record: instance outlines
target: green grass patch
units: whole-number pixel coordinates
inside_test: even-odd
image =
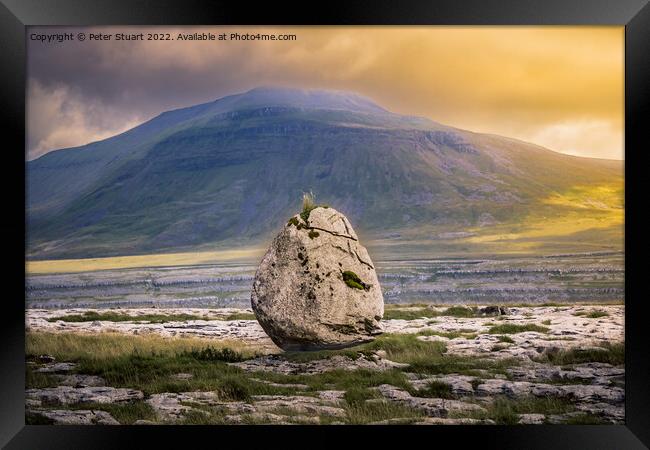
[[[200,361],[213,361],[236,362],[242,361],[246,359],[240,352],[236,352],[229,348],[216,348],[209,346],[202,349],[194,349],[187,353],[193,358]]]
[[[478,419],[491,419],[500,425],[514,425],[518,423],[520,414],[532,414],[534,413],[547,415],[554,414],[562,414],[576,410],[569,400],[558,397],[526,397],[515,399],[499,396],[494,399],[491,403],[484,405],[487,411],[485,412],[472,412],[469,417]],[[453,413],[449,415],[456,417]],[[466,414],[462,417],[468,417]]]
[[[243,357],[251,358],[257,355],[261,349],[236,340],[221,340],[217,341],[190,337],[168,338],[153,334],[145,335],[128,335],[116,333],[82,334],[70,333],[29,332],[26,335],[26,345],[25,352],[28,360],[32,359],[39,355],[51,355],[59,361],[65,361],[74,362],[82,360],[108,360],[133,354],[140,355],[173,356],[186,354],[192,350],[201,349],[209,346],[215,348],[227,348],[241,353]]]
[[[440,315],[432,309],[428,308],[412,309],[391,309],[393,308],[384,310],[383,320],[391,320],[395,319],[404,320],[413,320],[425,318],[430,318],[437,317]]]
[[[381,394],[375,390],[371,390],[365,387],[356,387],[356,386],[348,389],[344,395],[344,399],[347,404],[351,406],[363,404],[366,400],[371,399],[381,398]]]
[[[514,340],[510,337],[506,335],[501,335],[497,337],[498,341],[498,342],[505,343],[514,343]]]
[[[439,381],[433,380],[429,381],[425,387],[420,389],[411,389],[410,391],[411,395],[421,397],[451,399],[456,398],[452,391],[451,385],[447,383]]]
[[[139,420],[143,420],[156,421],[156,414],[154,410],[149,404],[142,400],[134,400],[134,401],[115,403],[111,404],[95,403],[84,403],[73,405],[67,405],[68,409],[100,410],[108,413],[122,425],[130,425]]]
[[[346,412],[346,423],[351,424],[366,424],[396,418],[406,418],[405,423],[414,422],[425,416],[420,410],[397,403],[386,401],[371,402],[365,401],[365,402],[346,404],[345,408]]]
[[[205,316],[200,316],[188,314],[151,314],[132,316],[125,313],[119,313],[110,311],[99,313],[95,311],[90,311],[80,314],[73,314],[46,319],[50,322],[64,321],[65,322],[86,322],[99,321],[122,322],[147,322],[151,323],[182,322],[193,320],[256,320],[255,315],[250,313],[234,313],[227,316],[220,316],[213,319],[210,319]]]
[[[257,320],[255,315],[251,313],[233,313],[224,317],[223,319],[219,318],[216,320],[224,320],[228,321],[235,320]]]
[[[610,315],[606,312],[601,310],[598,310],[589,312],[585,311],[580,311],[572,314],[575,316],[583,316],[589,318],[597,318],[606,317]]]
[[[55,377],[49,374],[36,372],[28,365],[25,372],[25,384],[26,388],[42,388],[55,387],[59,385],[59,384]]]
[[[377,337],[374,341],[347,349],[337,350],[326,350],[314,352],[288,352],[283,355],[293,361],[306,361],[327,358],[337,355],[341,355],[351,358],[356,358],[363,354],[370,355],[379,350],[385,350],[387,359],[392,361],[409,364],[408,370],[425,373],[452,373],[456,370],[472,369],[476,364],[478,368],[495,368],[505,363],[498,361],[490,362],[475,358],[445,355],[446,347],[444,343],[436,341],[424,341],[417,339],[418,335],[414,334],[386,334]]]
[[[591,362],[607,363],[613,365],[619,365],[624,364],[625,357],[624,344],[616,344],[606,343],[600,348],[590,348],[586,349],[574,348],[567,350],[561,350],[557,352],[552,352],[536,358],[537,362],[550,363],[556,365],[566,365],[579,364]]]
[[[388,384],[405,389],[409,388],[410,384],[403,372],[397,369],[393,369],[384,371],[378,371],[363,369],[351,371],[339,369],[316,374],[305,375],[307,374],[290,375],[268,372],[254,372],[249,376],[272,382],[286,384],[290,383],[305,384],[310,388],[304,392],[305,395],[326,389],[343,390],[347,392],[351,390],[362,390],[384,384]]]
[[[50,318],[46,319],[50,322],[55,322],[60,320],[66,322],[84,322],[99,321],[122,322],[126,321],[139,322],[161,323],[173,321],[205,320],[205,317],[186,314],[165,315],[163,314],[150,314],[138,316],[132,316],[124,313],[108,312],[99,313],[95,311],[89,311],[81,314],[74,314]]]
[[[457,306],[453,306],[448,308],[439,315],[463,318],[475,317],[476,313],[474,309],[466,307]]]
[[[499,324],[491,327],[488,331],[489,334],[514,334],[524,332],[533,332],[548,333],[550,328],[540,326],[535,324],[525,324],[521,325],[517,324]]]
[[[456,331],[452,331],[446,332],[428,329],[420,331],[415,335],[424,336],[432,336],[434,335],[448,338],[449,339],[453,339],[461,337],[468,339],[474,339],[478,336],[473,330],[467,329],[463,329]]]

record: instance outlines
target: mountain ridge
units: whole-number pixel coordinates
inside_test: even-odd
[[[444,232],[475,227],[481,216],[489,222],[506,223],[541,206],[544,198],[584,185],[604,185],[622,179],[622,162],[574,157],[517,140],[457,129],[423,118],[396,114],[357,94],[335,91],[261,87],[201,104],[167,111],[117,136],[78,147],[54,151],[27,163],[28,198],[27,202],[29,255],[33,257],[94,256],[189,248],[210,243],[239,245],[263,241],[293,210],[301,191],[313,189],[321,200],[331,202],[375,237],[405,230],[440,229]],[[258,223],[258,217],[267,217],[267,223]]]

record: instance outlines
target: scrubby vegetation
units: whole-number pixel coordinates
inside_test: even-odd
[[[487,411],[450,413],[450,418],[490,419],[499,424],[518,424],[522,414],[566,415],[549,419],[569,423],[604,423],[597,415],[579,413],[570,397],[508,397],[492,394],[490,401],[483,401],[493,387],[478,389],[485,381],[497,378],[513,382],[520,376],[508,369],[518,366],[527,367],[532,363],[525,358],[507,358],[505,352],[497,354],[488,352],[466,355],[455,350],[466,345],[464,341],[453,342],[426,336],[439,336],[449,339],[473,339],[486,332],[496,336],[480,336],[480,344],[487,350],[494,352],[512,348],[516,341],[509,335],[529,331],[548,333],[547,327],[531,323],[519,323],[508,316],[506,321],[476,320],[477,308],[454,306],[445,308],[422,305],[386,305],[384,319],[425,319],[411,325],[423,327],[418,333],[404,334],[384,333],[371,342],[344,349],[307,352],[282,352],[280,358],[297,364],[343,356],[363,366],[381,358],[403,364],[384,370],[338,368],[334,370],[314,373],[294,373],[291,367],[287,373],[267,371],[246,371],[232,364],[277,351],[236,341],[212,340],[193,338],[165,338],[155,335],[125,335],[113,333],[88,334],[28,332],[26,343],[26,384],[28,388],[58,387],[61,375],[34,371],[43,360],[39,355],[51,355],[59,362],[74,362],[73,374],[95,375],[104,379],[107,386],[137,389],[146,394],[204,391],[214,392],[219,401],[254,402],[257,395],[295,395],[318,397],[321,391],[343,391],[343,400],[338,406],[345,411],[345,416],[319,416],[320,423],[363,424],[388,420],[407,424],[421,420],[427,413],[407,401],[385,399],[377,387],[387,385],[404,390],[414,397],[464,401],[481,405]],[[572,370],[577,363],[600,362],[620,366],[624,361],[624,344],[603,344],[599,347],[557,349],[552,346],[535,358],[535,362]],[[69,405],[60,408],[104,410],[121,423],[130,424],[138,420],[158,420],[147,401],[138,400],[125,403]],[[186,414],[180,424],[228,424],[228,411],[222,407],[188,403],[195,410]],[[129,317],[121,312],[75,314],[85,320],[108,320],[109,314],[115,315],[117,320],[196,320],[192,315],[156,315]],[[306,423],[315,418],[311,412],[299,413],[289,407],[280,407],[269,411],[296,423]],[[272,418],[241,413],[242,423],[272,423]],[[590,380],[568,379],[539,381],[548,384],[589,384]],[[475,393],[457,386],[456,375],[465,375],[464,384],[470,384]],[[27,416],[28,423],[45,423],[49,421],[37,416]],[[445,322],[444,326],[428,328],[425,324]],[[618,379],[612,379],[611,386],[622,387]],[[549,340],[570,338],[547,336]],[[363,288],[363,281],[351,279]],[[442,317],[437,322],[425,318]]]
[[[534,324],[499,324],[491,327],[488,331],[488,333],[493,334],[512,334],[524,332],[531,332],[548,333],[549,329],[545,327]]]
[[[149,335],[137,336],[114,333],[104,333],[92,335],[69,333],[27,332],[26,337],[26,354],[28,358],[43,354],[50,355],[58,360],[75,362],[83,360],[107,360],[123,357],[130,354],[141,355],[149,354],[164,357],[172,357],[210,346],[214,348],[228,348],[241,354],[247,358],[253,357],[259,353],[260,349],[245,344],[240,341],[230,340],[223,340],[217,341],[186,337],[169,339],[158,335]]]
[[[423,397],[440,398],[447,399],[452,399],[456,397],[452,393],[451,385],[447,383],[442,382],[434,380],[427,383],[426,387],[419,389],[413,389],[409,392],[414,396]]]
[[[575,409],[572,403],[566,399],[555,397],[525,397],[517,399],[513,399],[506,397],[498,397],[484,407],[488,410],[485,412],[470,413],[471,417],[478,419],[484,419],[488,418],[495,421],[497,425],[516,425],[519,421],[519,414],[529,414],[534,413],[547,415],[558,414],[562,414],[574,411]]]
[[[110,311],[99,313],[95,311],[90,311],[80,314],[72,314],[46,319],[51,322],[61,321],[68,322],[86,322],[99,321],[122,322],[138,322],[161,323],[177,321],[182,322],[193,320],[255,320],[255,315],[248,313],[235,313],[224,316],[219,316],[212,318],[188,314],[147,314],[134,316],[129,314]]]
[[[452,306],[440,311],[427,306],[423,307],[416,307],[413,305],[409,307],[401,305],[390,308],[386,308],[384,316],[384,320],[393,319],[412,320],[422,318],[430,318],[444,316],[448,316],[460,318],[478,317],[477,308],[461,306]]]
[[[624,344],[616,344],[604,343],[602,347],[582,349],[578,348],[573,348],[569,350],[560,350],[556,352],[550,352],[536,359],[539,362],[550,363],[556,365],[561,365],[578,364],[590,362],[597,362],[606,363],[614,365],[618,365],[623,364],[625,355]]]
[[[596,310],[594,311],[589,311],[591,312],[583,311],[579,311],[573,314],[573,315],[578,316],[583,316],[589,318],[597,318],[606,317],[609,315],[607,312],[600,310]]]
[[[428,308],[412,309],[385,308],[383,319],[386,320],[400,319],[401,320],[413,320],[423,318],[431,318],[439,316],[433,309]]]
[[[319,207],[329,208],[329,205],[323,204],[316,204],[315,199],[315,195],[311,191],[308,193],[303,193],[302,200],[302,210],[300,216],[306,224],[310,223],[308,221],[311,211]]]
[[[439,315],[445,316],[462,317],[475,317],[476,313],[475,309],[469,308],[467,307],[453,306],[448,308],[443,312]]]

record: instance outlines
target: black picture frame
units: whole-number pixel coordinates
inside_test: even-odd
[[[363,433],[363,444],[370,445],[392,437],[414,444],[418,442],[442,445],[440,440],[451,440],[456,447],[472,443],[480,448],[630,449],[650,446],[650,366],[644,338],[646,323],[640,286],[643,267],[632,262],[640,259],[642,249],[641,208],[633,194],[641,187],[643,165],[638,163],[644,152],[645,134],[643,119],[650,103],[650,7],[647,0],[466,0],[420,1],[411,0],[339,1],[294,5],[266,2],[254,5],[241,1],[173,0],[2,0],[0,6],[0,90],[3,107],[0,111],[5,136],[4,169],[1,180],[6,212],[0,221],[0,229],[5,242],[4,286],[10,293],[4,297],[1,350],[0,444],[9,449],[72,448],[134,448],[143,446],[172,447],[194,445],[203,437],[212,446],[227,445],[227,439],[236,438],[247,447],[252,436],[283,446],[311,445],[321,438],[323,444],[337,445],[351,433]],[[35,25],[228,25],[232,24],[273,25],[616,25],[625,26],[625,193],[625,255],[626,425],[537,425],[505,427],[495,426],[373,427],[245,427],[207,427],[141,426],[102,427],[25,425],[24,304],[17,300],[24,295],[25,267],[21,259],[25,252],[24,193],[25,182],[24,155],[18,150],[25,145],[26,26]],[[304,435],[295,438],[286,433]]]

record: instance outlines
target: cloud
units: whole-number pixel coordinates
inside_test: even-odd
[[[471,130],[515,137],[567,153],[622,159],[623,113],[623,27],[338,27],[92,27],[84,32],[209,32],[294,33],[297,41],[145,41],[139,42],[89,41],[50,45],[28,40],[29,109],[28,155],[36,155],[62,146],[77,145],[115,133],[164,111],[203,102],[262,85],[279,85],[350,90],[370,97],[391,111],[425,116],[442,123]],[[44,33],[54,31],[46,26],[29,30]],[[81,30],[56,28],[56,32]]]
[[[562,148],[565,153],[577,156],[600,158],[611,158],[612,155],[616,155],[623,146],[622,138],[611,122],[600,120],[581,120],[577,121],[557,123],[542,127],[532,135],[532,140],[537,143],[548,148]]]
[[[36,80],[30,80],[28,84],[27,124],[28,148],[27,160],[31,160],[53,149],[72,147],[107,138],[127,130],[142,122],[136,114],[126,114],[122,111],[111,109],[108,105],[89,99],[78,93],[74,93],[68,86],[60,85],[47,88],[43,86]]]

